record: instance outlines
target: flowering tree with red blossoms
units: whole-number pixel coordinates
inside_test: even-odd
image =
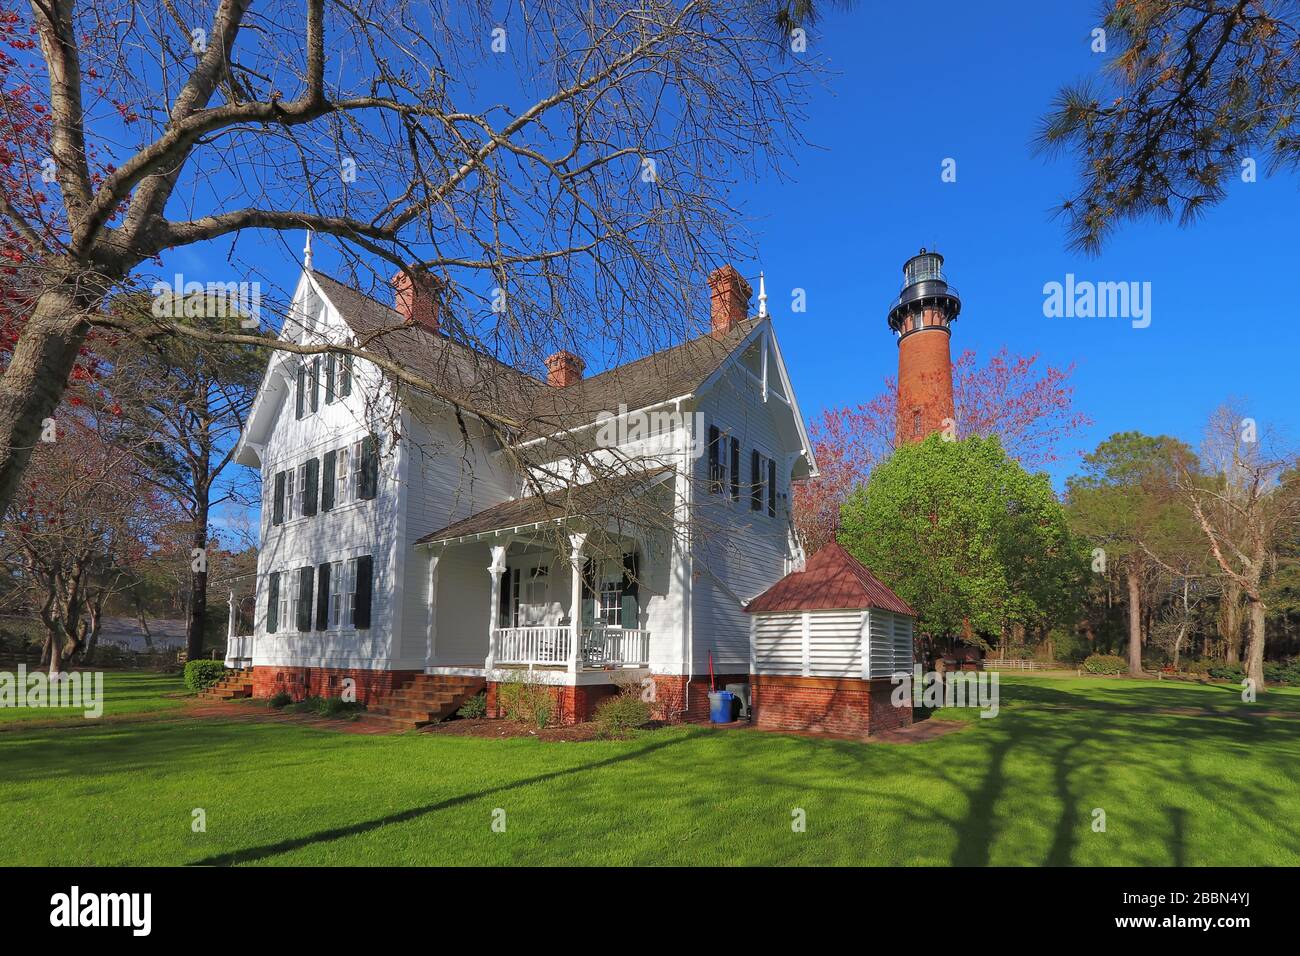
[[[1064,439],[1092,421],[1072,408],[1073,388],[1068,382],[1075,368],[1037,367],[1038,356],[1013,355],[1004,347],[983,365],[977,364],[975,351],[965,350],[953,364],[954,406],[958,437],[998,435],[1006,452],[1027,469],[1037,469],[1058,459],[1056,450]],[[876,464],[889,456],[895,446],[897,404],[897,380],[886,378],[883,391],[862,405],[827,410],[810,431],[821,475],[798,486],[795,493],[795,522],[809,554],[834,538],[841,505],[856,486],[864,484]]]

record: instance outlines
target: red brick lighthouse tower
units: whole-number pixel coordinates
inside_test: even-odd
[[[942,269],[944,259],[940,254],[923,249],[904,264],[904,284],[899,295],[890,306],[888,323],[898,338],[899,357],[896,444],[920,440],[945,428],[946,421],[954,420],[954,408],[950,346],[950,325],[960,312],[961,302],[956,289],[948,284]]]

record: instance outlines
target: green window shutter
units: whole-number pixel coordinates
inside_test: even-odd
[[[639,569],[637,555],[633,553],[623,554],[623,563],[624,571],[622,583],[621,612],[620,623],[623,628],[634,629],[639,626],[639,588],[638,573]]]
[[[283,524],[284,518],[285,472],[281,471],[275,474],[273,488],[273,502],[272,506],[273,512],[272,521],[273,525]]]
[[[740,446],[737,438],[733,437],[730,440],[730,496],[733,501],[740,499]]]
[[[708,489],[710,494],[720,494],[722,490],[720,470],[720,434],[717,425],[710,425],[708,429]]]
[[[279,580],[280,576],[278,572],[272,572],[268,578],[268,597],[266,625],[267,633],[276,633],[278,626]]]
[[[312,612],[313,604],[312,600],[315,569],[309,565],[299,569],[299,598],[296,616],[297,631],[304,632],[312,630]]]
[[[329,404],[334,401],[335,393],[335,383],[336,357],[335,353],[331,352],[326,356],[325,371],[325,403]]]
[[[306,461],[303,507],[303,515],[312,516],[317,513],[318,494],[320,463],[319,459],[313,458]]]
[[[328,626],[328,619],[330,592],[330,577],[331,567],[330,563],[326,562],[319,565],[316,610],[316,630],[321,631],[326,630]]]
[[[518,579],[518,569],[511,570],[507,569],[499,578],[498,613],[497,627],[507,627],[511,626],[510,614],[511,604],[512,572],[516,583]]]
[[[306,369],[305,365],[300,364],[297,369],[296,386],[296,396],[295,415],[296,419],[302,419],[304,415],[305,387]]]
[[[760,454],[756,449],[751,452],[751,511],[761,511],[763,504],[763,491],[762,462]]]
[[[584,564],[581,580],[581,594],[580,621],[582,627],[589,628],[595,625],[596,598],[595,591],[595,569],[594,562],[589,559]]]
[[[338,385],[338,393],[339,397],[346,397],[350,395],[352,383],[353,356],[350,352],[341,357],[339,382]]]
[[[377,443],[374,436],[366,436],[362,442],[360,468],[359,497],[363,499],[374,499],[377,493],[378,463]]]
[[[310,404],[312,412],[318,411],[319,405],[319,389],[321,374],[321,361],[319,357],[312,360],[310,380],[311,389],[310,394]]]
[[[324,454],[324,463],[321,493],[321,501],[320,508],[323,513],[332,509],[334,504],[336,479],[336,463],[337,453],[334,449]]]
[[[355,611],[353,617],[354,628],[362,629],[368,629],[371,625],[372,597],[373,593],[373,557],[368,555],[356,558]]]
[[[776,513],[776,467],[775,460],[773,459],[768,461],[768,512],[769,516],[775,517]]]

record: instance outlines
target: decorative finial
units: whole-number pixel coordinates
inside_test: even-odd
[[[767,295],[765,289],[764,271],[760,271],[759,280],[758,311],[758,316],[761,318],[767,316]]]
[[[308,270],[312,269],[312,254],[311,247],[312,231],[308,230],[306,234],[306,242],[303,250],[304,258],[304,268]]]

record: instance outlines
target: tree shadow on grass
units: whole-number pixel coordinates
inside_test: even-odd
[[[434,813],[528,786],[545,783],[605,768],[638,758],[688,740],[688,735],[672,738],[654,740],[642,747],[600,760],[490,787],[390,814],[370,820],[324,830],[317,833],[212,856],[187,864],[191,866],[227,866],[262,860],[306,847],[372,832],[391,825],[409,822]]]

